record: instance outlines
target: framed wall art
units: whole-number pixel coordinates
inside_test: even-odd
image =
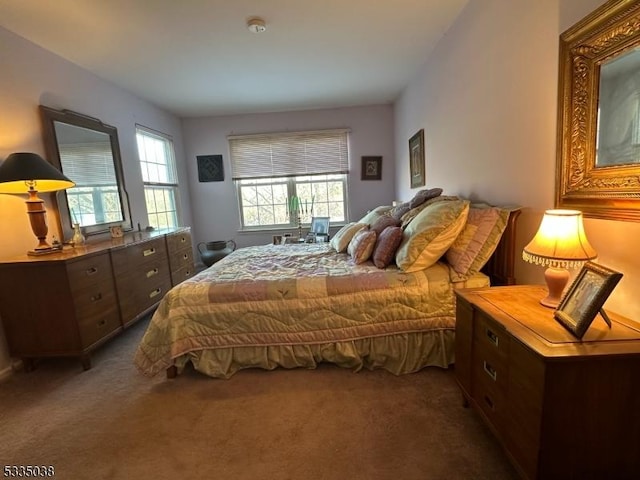
[[[198,178],[199,182],[213,182],[224,181],[223,159],[223,155],[197,155]]]
[[[425,164],[424,141],[424,130],[421,129],[409,139],[410,167],[410,181],[411,189],[425,185]]]
[[[554,314],[555,318],[577,338],[582,338],[598,313],[611,328],[611,322],[602,307],[609,296],[622,277],[622,274],[601,265],[587,261],[567,291]]]
[[[382,156],[363,156],[362,159],[361,180],[381,180],[382,170]]]

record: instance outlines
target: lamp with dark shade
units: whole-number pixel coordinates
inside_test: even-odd
[[[545,279],[548,289],[548,296],[540,300],[541,305],[556,308],[559,303],[570,276],[567,268],[579,268],[587,261],[596,258],[597,254],[587,239],[584,229],[582,211],[555,209],[546,211],[536,234],[523,251],[523,259],[531,263],[548,267],[545,272]]]
[[[52,165],[35,153],[12,153],[0,166],[0,194],[22,194],[27,193],[29,197],[26,201],[28,213],[32,230],[39,242],[35,249],[27,253],[31,255],[39,255],[53,252],[58,250],[52,248],[46,241],[48,230],[44,201],[37,196],[38,192],[52,192],[72,187],[76,184],[70,180]]]

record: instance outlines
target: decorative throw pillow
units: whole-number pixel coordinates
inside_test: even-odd
[[[384,215],[388,215],[389,211],[390,211],[395,207],[389,206],[380,206],[370,211],[357,222],[362,223],[367,225],[371,225],[375,220]]]
[[[331,247],[332,247],[339,253],[346,252],[350,241],[357,232],[366,226],[366,224],[362,223],[351,222],[343,226],[333,237],[330,242]]]
[[[456,273],[452,275],[452,281],[462,281],[481,270],[495,250],[507,225],[510,210],[491,206],[484,204],[472,204],[469,213],[465,227],[446,253],[446,259]]]
[[[376,233],[368,229],[362,229],[355,234],[348,246],[348,252],[351,256],[356,264],[363,263],[369,259],[373,251],[376,241]]]
[[[399,268],[407,272],[423,270],[434,264],[448,250],[464,227],[468,216],[470,202],[466,200],[436,202],[428,206],[414,218],[404,231],[402,242],[396,254],[396,262]]]
[[[406,214],[402,216],[401,221],[401,225],[404,230],[410,222],[423,210],[433,203],[442,201],[459,200],[459,197],[455,196],[443,196],[441,195],[427,200],[418,206],[409,210]]]
[[[387,227],[392,226],[400,226],[400,220],[396,219],[391,216],[382,216],[377,219],[370,227],[371,230],[375,231],[378,237]]]
[[[442,193],[442,188],[433,188],[429,189],[420,190],[418,193],[417,192],[409,203],[409,208],[412,209],[417,207],[421,205],[428,200],[440,196]]]
[[[402,240],[403,236],[403,230],[398,226],[389,226],[383,230],[377,239],[372,256],[372,259],[375,266],[382,269],[387,267],[391,263]]]
[[[397,205],[390,210],[389,215],[398,220],[410,210],[409,203],[410,202],[404,202],[398,205]]]

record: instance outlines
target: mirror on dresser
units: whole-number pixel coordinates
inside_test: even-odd
[[[57,110],[44,106],[40,106],[47,159],[77,184],[75,187],[59,193],[56,198],[61,233],[66,241],[73,236],[73,223],[79,223],[85,235],[91,235],[108,232],[110,226],[121,226],[125,230],[130,230],[132,226],[130,210],[123,174],[117,129],[89,116],[67,110]]]

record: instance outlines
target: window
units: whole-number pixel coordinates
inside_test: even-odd
[[[149,225],[160,228],[178,227],[177,189],[178,186],[173,145],[171,137],[136,126],[136,133],[139,155],[142,173]]]
[[[329,130],[327,131],[301,132],[235,136],[229,138],[233,176],[237,187],[242,229],[265,229],[279,227],[297,226],[297,217],[289,212],[290,199],[295,196],[300,200],[301,223],[309,224],[312,216],[329,216],[332,224],[344,223],[347,219],[348,130]]]

